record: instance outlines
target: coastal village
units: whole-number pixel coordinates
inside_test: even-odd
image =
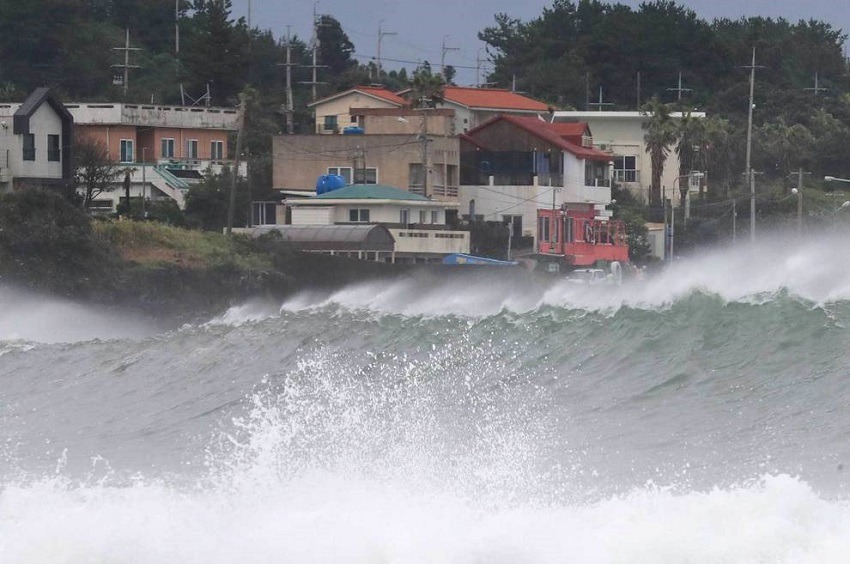
[[[104,100],[73,99],[56,87],[42,86],[0,105],[1,192],[43,188],[73,194],[91,217],[163,222],[254,237],[272,237],[294,250],[389,264],[518,265],[556,274],[629,263],[658,264],[677,256],[676,227],[689,228],[686,238],[711,243],[717,236],[694,229],[693,209],[721,211],[731,223],[731,239],[737,240],[739,205],[752,235],[755,230],[758,205],[772,213],[796,206],[798,231],[803,225],[803,166],[793,193],[784,179],[779,192],[756,194],[757,167],[773,157],[753,153],[755,46],[750,74],[737,82],[750,88],[746,146],[740,143],[743,133],[687,98],[692,91],[681,72],[663,77],[677,85],[643,99],[639,72],[634,103],[605,102],[604,84],[598,82],[598,101],[593,101],[590,73],[585,78],[585,107],[539,98],[518,87],[515,73],[509,85],[457,85],[453,68],[442,61],[438,71],[425,62],[411,74],[385,73],[379,60],[358,67],[347,48],[344,31],[330,15],[314,15],[313,38],[302,55],[312,55],[311,95],[295,101],[290,38],[275,45],[286,52],[286,62],[278,63],[284,98],[271,133],[246,150],[242,138],[259,111],[249,100],[264,95],[249,84],[226,99],[208,82],[201,98],[189,96],[180,83],[181,103],[140,103],[130,87],[135,52],[129,27],[122,46],[114,48],[124,59],[115,65],[114,92]],[[334,28],[349,72],[369,71],[330,89],[316,75],[332,57],[319,48],[324,28]],[[192,17],[219,15],[223,24],[251,33],[253,28],[231,18],[229,2],[202,2]],[[780,179],[791,175],[794,157],[812,153],[794,148],[791,129],[781,150]],[[177,2],[174,54],[179,64],[179,27],[192,13]],[[766,124],[756,132],[758,147],[769,147],[771,131]],[[821,197],[827,207],[838,201],[829,218],[845,207],[840,201]],[[674,10],[669,17],[694,20],[692,12]],[[734,163],[745,150],[746,162],[740,171]],[[582,8],[560,6],[548,16]],[[203,217],[186,224],[183,214]],[[728,156],[727,163],[714,154],[722,149]],[[294,115],[301,115],[300,127],[293,127]],[[822,91],[815,74],[815,97]],[[203,201],[213,191],[217,200]]]

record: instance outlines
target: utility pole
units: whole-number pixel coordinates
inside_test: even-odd
[[[754,102],[754,90],[755,72],[757,68],[763,68],[756,65],[756,51],[754,46],[752,52],[752,64],[743,68],[750,68],[750,82],[747,137],[746,156],[746,174],[747,180],[750,186],[750,236],[751,242],[755,242],[755,220],[756,216],[755,201],[755,185],[753,172],[751,166],[752,140],[752,129]]]
[[[823,87],[819,87],[819,78],[817,70],[814,74],[814,87],[803,89],[806,91],[811,91],[817,96],[820,92],[824,92],[828,90],[827,88]]]
[[[423,106],[422,131],[420,139],[421,147],[421,155],[423,171],[423,196],[430,198],[431,194],[430,185],[430,175],[429,156],[428,145],[429,141],[428,136],[428,113],[429,109],[427,106]]]
[[[378,28],[377,53],[376,61],[377,63],[377,69],[378,79],[379,81],[382,73],[382,43],[383,37],[388,36],[394,36],[398,34],[395,32],[382,31],[382,26],[383,20],[380,20]]]
[[[446,47],[446,41],[449,37],[448,35],[444,35],[442,43],[441,56],[441,75],[445,78],[445,59],[447,51],[460,51],[460,49],[456,47]]]
[[[126,32],[125,47],[114,47],[113,50],[118,51],[124,51],[124,64],[112,64],[113,68],[123,68],[123,93],[125,97],[127,96],[129,87],[129,73],[130,69],[137,69],[141,67],[137,65],[131,65],[129,60],[131,51],[141,51],[141,48],[130,48],[130,39],[129,28],[126,28]]]
[[[803,179],[804,175],[812,173],[806,173],[801,166],[797,173],[797,188],[791,192],[796,192],[797,202],[797,233],[799,237],[802,234],[803,208]]]
[[[237,180],[239,168],[246,108],[246,99],[245,94],[239,94],[240,103],[237,121],[237,130],[236,153],[234,157],[234,165],[231,176],[231,185],[226,228],[226,236],[231,237],[236,203]]]
[[[326,83],[317,81],[317,70],[320,68],[326,68],[326,65],[318,65],[318,53],[320,45],[320,40],[318,34],[319,28],[327,25],[321,23],[317,12],[318,0],[313,7],[313,36],[311,41],[312,55],[312,64],[308,66],[312,71],[312,81],[300,83],[311,85],[312,89],[312,100],[314,103],[317,99],[317,85]]]
[[[179,55],[180,49],[180,31],[179,27],[180,11],[180,0],[175,0],[175,55]]]
[[[478,89],[481,85],[481,69],[483,61],[481,55],[482,48],[479,48],[476,57],[476,86]]]
[[[588,106],[597,106],[598,111],[601,112],[604,106],[613,106],[613,103],[603,102],[603,88],[600,84],[599,88],[598,101],[592,103],[588,102]]]
[[[637,111],[641,111],[641,74],[639,70],[637,73]]]
[[[297,66],[297,63],[292,63],[291,56],[292,45],[290,31],[290,26],[287,26],[287,40],[285,45],[286,49],[286,63],[279,63],[277,67],[285,67],[286,71],[286,104],[285,111],[287,132],[288,136],[294,134],[294,105],[292,85],[292,77],[291,70],[293,66]]]
[[[683,88],[682,83],[682,74],[680,71],[678,74],[678,86],[674,88],[667,88],[666,91],[673,91],[677,92],[677,101],[681,102],[683,92],[692,92],[693,90],[689,88]]]
[[[247,13],[247,18],[248,30],[250,34],[250,32],[252,28],[252,8],[253,0],[247,0],[248,2]]]
[[[737,200],[733,198],[732,203],[732,228],[733,232],[732,233],[733,243],[737,243],[737,205],[736,207]]]

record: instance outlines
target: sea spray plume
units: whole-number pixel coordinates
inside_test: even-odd
[[[252,397],[248,413],[234,422],[235,432],[224,433],[207,457],[212,476],[222,484],[241,492],[261,492],[282,487],[316,473],[342,474],[360,480],[373,480],[419,491],[448,491],[480,500],[508,503],[540,494],[547,489],[539,480],[541,470],[553,474],[553,468],[541,468],[543,453],[559,442],[550,422],[539,415],[545,405],[545,392],[500,363],[490,350],[468,344],[462,334],[458,340],[421,358],[367,353],[363,359],[319,349],[305,356],[291,372],[269,377]]]
[[[295,297],[284,304],[283,310],[295,311],[333,304],[349,309],[370,311],[383,314],[434,317],[453,315],[477,318],[496,315],[505,311],[525,313],[549,306],[612,313],[623,307],[652,310],[665,307],[696,293],[714,295],[727,302],[760,302],[784,291],[795,297],[817,305],[850,299],[850,245],[839,245],[837,241],[850,240],[850,234],[839,232],[822,236],[801,239],[778,233],[764,235],[764,240],[754,245],[745,244],[697,253],[664,266],[645,281],[628,281],[621,286],[589,286],[573,284],[562,277],[546,277],[517,272],[478,271],[464,276],[450,275],[443,277],[431,275],[414,276],[402,280],[356,284],[319,298]]]

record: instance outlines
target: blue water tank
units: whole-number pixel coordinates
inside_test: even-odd
[[[363,135],[365,132],[364,128],[357,126],[346,126],[343,130],[343,135]]]
[[[332,175],[328,174],[326,175],[322,175],[318,177],[316,185],[316,193],[319,195],[345,187],[346,183],[345,179],[339,175]]]

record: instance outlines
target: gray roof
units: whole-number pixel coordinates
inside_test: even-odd
[[[73,117],[67,109],[53,94],[49,88],[45,87],[39,87],[29,96],[14,114],[14,134],[26,134],[30,133],[29,124],[29,120],[35,112],[43,103],[47,102],[61,118],[63,125],[67,123],[73,123]]]
[[[310,225],[302,226],[282,225],[280,226],[266,226],[255,228],[255,234],[268,233],[274,231],[279,232],[283,241],[290,243],[295,247],[304,250],[327,250],[354,251],[363,250],[388,252],[393,250],[395,241],[389,231],[383,225]]]

